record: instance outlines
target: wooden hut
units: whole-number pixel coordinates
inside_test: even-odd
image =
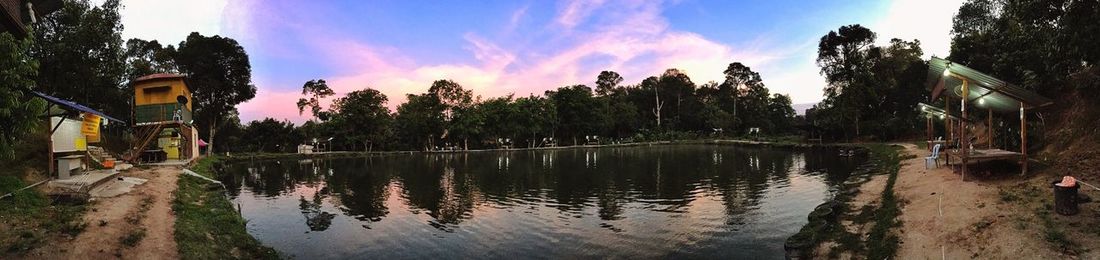
[[[1028,113],[1035,109],[1053,104],[1053,101],[1028,90],[1006,82],[965,66],[940,58],[933,57],[929,62],[928,87],[932,91],[931,100],[934,104],[939,98],[944,100],[942,108],[926,104],[919,104],[922,112],[926,115],[928,144],[940,142],[947,147],[945,154],[949,164],[953,158],[961,160],[961,169],[964,179],[969,164],[990,160],[1016,160],[1020,162],[1023,174],[1026,174],[1028,166],[1027,123]],[[1004,115],[1019,115],[1020,152],[1004,150],[994,146],[992,139],[994,132],[993,117],[994,113]],[[985,134],[990,138],[985,147],[973,147],[972,137],[979,123],[984,124]],[[934,140],[933,126],[935,120],[943,120],[946,138],[941,141]],[[986,120],[982,121],[978,117],[984,114]]]
[[[159,73],[140,77],[132,82],[134,93],[133,112],[134,132],[138,139],[128,159],[132,161],[144,155],[156,158],[148,153],[159,153],[164,159],[187,160],[199,156],[197,132],[193,125],[192,114],[192,97],[191,92],[185,81],[186,76],[178,74]]]

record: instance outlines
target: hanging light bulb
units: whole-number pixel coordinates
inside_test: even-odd
[[[980,105],[984,105],[985,101],[984,102],[985,98],[986,97],[981,97],[980,99],[979,97],[978,104]]]
[[[949,76],[950,74],[950,73],[949,69],[945,68],[943,72],[943,76]]]

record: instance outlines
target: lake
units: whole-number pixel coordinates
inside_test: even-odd
[[[467,153],[382,155],[354,158],[299,160],[260,160],[227,164],[222,178],[247,221],[248,231],[259,240],[286,255],[301,259],[368,258],[388,259],[403,258],[721,258],[783,259],[783,241],[799,230],[814,207],[832,197],[837,188],[863,159],[841,156],[834,148],[792,149],[699,144]]]

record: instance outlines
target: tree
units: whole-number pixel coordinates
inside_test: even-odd
[[[254,137],[261,136],[264,138],[251,138],[246,141],[249,146],[253,147],[253,150],[259,152],[289,152],[296,148],[296,145],[302,141],[302,137],[298,136],[293,123],[286,121],[280,121],[270,118],[266,118],[259,121],[252,121],[245,127],[243,135]]]
[[[327,120],[331,115],[328,111],[324,111],[320,104],[320,100],[334,95],[335,93],[322,78],[315,80],[311,80],[305,83],[302,88],[302,95],[309,98],[301,98],[297,101],[297,105],[300,114],[304,112],[306,108],[310,108],[313,116],[322,120]]]
[[[554,102],[547,98],[532,95],[528,97],[519,98],[515,101],[518,114],[516,122],[523,128],[523,133],[530,134],[529,147],[535,147],[538,142],[539,135],[552,135],[557,127],[557,109]]]
[[[118,0],[106,0],[99,6],[93,6],[87,1],[65,1],[62,9],[47,15],[39,22],[35,24],[35,42],[32,55],[40,64],[37,83],[41,91],[100,110],[109,115],[128,115],[131,111],[129,106],[132,96],[123,85],[127,72],[121,35],[122,26],[120,20]]]
[[[173,45],[163,46],[155,40],[149,41],[135,38],[126,41],[125,56],[125,61],[127,65],[126,76],[127,81],[131,81],[142,76],[157,73],[173,73],[178,71],[174,58],[176,51]]]
[[[181,72],[188,74],[189,85],[192,91],[195,120],[200,124],[209,128],[206,133],[209,146],[207,152],[212,151],[215,141],[216,131],[224,121],[225,115],[237,105],[254,97],[256,93],[256,88],[251,81],[251,68],[248,56],[244,49],[233,39],[219,36],[207,37],[193,31],[185,41],[180,43],[176,57],[176,62]]]
[[[555,91],[547,91],[546,96],[553,102],[557,112],[557,121],[560,127],[556,131],[562,136],[568,136],[573,138],[574,144],[577,144],[576,137],[579,135],[585,135],[594,134],[599,131],[607,120],[602,109],[592,95],[592,89],[584,85],[575,85],[560,88]]]
[[[772,96],[768,102],[767,117],[771,126],[772,133],[790,131],[794,119],[796,114],[791,105],[791,101],[790,96],[776,93]]]
[[[610,95],[613,91],[624,79],[616,72],[612,71],[603,71],[597,76],[596,87],[596,94],[601,97]]]
[[[726,104],[726,108],[740,123],[736,129],[730,129],[736,132],[743,132],[749,127],[754,127],[772,130],[772,125],[769,118],[759,116],[767,114],[769,102],[769,91],[765,86],[759,73],[752,71],[751,68],[739,62],[733,62],[724,70],[725,80],[718,88],[718,97],[722,104]]]
[[[443,126],[445,122],[444,115],[439,112],[444,110],[444,106],[435,95],[425,94],[416,95],[408,94],[406,102],[398,106],[395,118],[395,126],[398,137],[402,139],[402,144],[410,145],[405,148],[431,149],[434,145],[434,139],[443,135]]]
[[[377,90],[368,88],[361,90],[353,91],[335,101],[333,106],[335,111],[335,124],[339,126],[344,135],[348,137],[363,143],[365,151],[372,151],[374,142],[382,140],[390,135],[390,127],[392,120],[389,109],[385,105],[388,100],[386,96]]]
[[[0,60],[0,102],[0,122],[4,122],[0,127],[0,160],[12,159],[15,154],[15,143],[21,138],[35,130],[38,119],[45,107],[45,102],[32,96],[30,92],[34,89],[34,80],[36,76],[38,63],[30,55],[30,49],[33,42],[31,38],[23,39],[18,39],[9,33],[0,33],[0,57],[6,57]]]
[[[867,73],[871,64],[867,59],[867,51],[875,40],[875,32],[856,24],[843,26],[836,31],[831,31],[821,38],[819,44],[817,63],[826,79],[825,96],[823,102],[825,106],[837,110],[836,114],[841,121],[845,121],[854,126],[856,136],[860,136],[860,125],[863,111],[860,106],[866,104],[870,98],[870,86],[866,84]]]

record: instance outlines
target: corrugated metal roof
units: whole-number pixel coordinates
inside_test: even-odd
[[[79,104],[75,102],[47,95],[41,92],[33,91],[32,93],[37,96],[46,100],[49,102],[63,106],[69,109],[85,112],[97,115],[105,119],[118,122],[125,124],[125,121],[120,120],[106,115],[106,114]]]
[[[944,109],[931,105],[923,103],[918,103],[918,108],[922,114],[928,114],[937,117],[943,116],[947,116],[957,120],[962,120],[958,111],[954,111],[950,113],[946,113]]]
[[[1041,107],[1053,104],[1053,101],[1036,93],[959,64],[941,58],[933,57],[929,62],[928,76],[926,81],[933,93],[933,101],[946,93],[953,97],[961,99],[962,95],[962,81],[959,77],[964,78],[969,83],[968,104],[981,108],[989,108],[996,111],[1005,112],[1013,112],[1018,111],[1022,101],[1028,109]],[[944,76],[944,70],[949,70],[952,76]]]

